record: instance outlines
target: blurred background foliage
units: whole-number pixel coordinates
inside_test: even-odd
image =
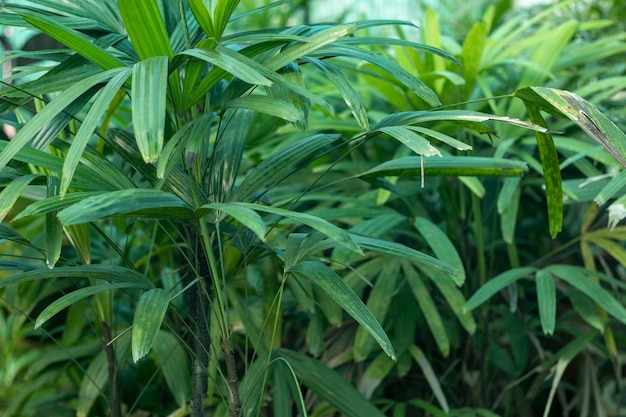
[[[166,167],[163,182],[143,160],[132,133],[134,103],[123,95],[113,99],[116,111],[106,113],[74,174],[68,197],[125,182],[106,173],[124,176],[137,187],[193,194],[206,185],[207,204],[229,202],[230,188],[268,207],[280,207],[321,219],[349,232],[357,245],[367,251],[363,258],[331,236],[300,218],[279,221],[278,213],[259,210],[263,225],[231,208],[229,221],[211,220],[211,233],[225,294],[206,293],[206,300],[225,300],[225,311],[211,305],[198,318],[193,278],[206,262],[201,230],[148,214],[140,221],[110,216],[87,223],[57,225],[41,202],[53,197],[56,176],[81,123],[62,114],[45,127],[59,137],[40,154],[21,154],[2,171],[1,278],[57,265],[59,279],[39,279],[0,287],[0,411],[3,416],[110,416],[116,397],[123,415],[193,416],[194,365],[206,353],[208,386],[201,409],[208,415],[232,415],[226,348],[220,344],[224,324],[237,362],[243,415],[380,416],[617,416],[626,414],[625,345],[626,227],[619,225],[626,179],[621,164],[569,118],[544,115],[554,139],[562,181],[563,228],[552,237],[543,168],[534,131],[504,122],[482,129],[456,115],[416,125],[414,131],[433,143],[409,148],[371,129],[385,125],[391,115],[434,107],[412,80],[417,79],[436,94],[445,110],[473,111],[528,121],[527,108],[513,93],[534,85],[570,91],[590,102],[621,131],[626,131],[626,10],[621,1],[566,1],[545,6],[516,7],[510,2],[407,2],[406,11],[417,14],[415,24],[364,24],[353,35],[275,71],[323,100],[309,101],[281,84],[266,88],[264,97],[281,98],[306,117],[288,116],[285,109],[228,113],[223,106],[243,91],[231,76],[215,84],[194,110],[168,111],[166,138],[199,137],[208,129],[206,141],[188,141],[171,153],[185,155]],[[47,104],[12,89],[11,83],[49,101],[58,94],[28,83],[73,59],[69,49],[29,28],[10,5],[3,2],[3,139],[10,139]],[[317,0],[281,1],[258,0],[239,3],[219,40],[237,51],[256,42],[252,37],[279,33],[305,37],[356,19],[408,19],[413,15],[381,16],[366,7],[353,16]],[[137,272],[172,297],[150,351],[138,362],[129,330],[141,311],[142,294],[158,294],[120,279],[119,287],[96,293],[101,275],[64,278],[72,266],[124,266],[123,278]],[[397,358],[394,362],[326,287],[311,284],[315,274],[336,276],[364,302],[391,341]],[[100,19],[74,21],[77,30],[102,42],[120,42],[114,58],[139,59],[131,44],[102,29]],[[237,159],[230,184],[213,179],[183,186],[178,178],[227,166],[229,152]],[[458,286],[433,265],[416,262],[406,248],[424,252],[462,271]],[[180,35],[178,2],[171,2],[165,23],[172,38],[181,40],[177,53],[196,41],[188,34]],[[55,315],[34,324],[54,301],[86,288],[97,289],[55,307]],[[89,95],[67,107],[69,114],[85,121]],[[70,17],[72,5],[41,1],[37,7]],[[474,169],[496,166],[496,160],[511,163],[491,176],[476,176]],[[111,388],[110,363],[115,363],[119,390]],[[207,74],[189,63],[185,76]],[[429,157],[429,153],[443,155],[441,171]],[[233,145],[216,152],[218,137]],[[528,170],[521,176],[506,173],[525,165]],[[210,352],[198,344],[206,335],[211,342]],[[271,60],[260,51],[253,51],[259,62]],[[106,2],[114,11],[118,2]]]

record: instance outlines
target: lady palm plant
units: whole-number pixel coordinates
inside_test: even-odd
[[[516,94],[527,103],[534,124],[477,112],[444,108],[433,88],[393,61],[374,51],[376,45],[396,45],[457,64],[454,56],[416,42],[357,36],[370,26],[407,22],[366,22],[230,32],[229,27],[244,27],[245,17],[236,16],[237,0],[220,0],[210,7],[200,0],[179,3],[155,1],[86,1],[76,5],[40,0],[26,6],[3,6],[2,23],[41,31],[69,48],[35,54],[54,65],[24,68],[4,82],[2,111],[16,116],[17,135],[0,143],[3,190],[0,196],[1,215],[16,227],[3,226],[3,237],[11,242],[12,259],[3,264],[8,274],[0,283],[10,306],[9,292],[41,282],[35,326],[57,343],[49,349],[62,359],[37,364],[41,369],[64,362],[77,392],[76,413],[85,417],[96,406],[118,417],[124,404],[140,408],[154,378],[163,378],[171,399],[159,405],[175,415],[202,416],[209,408],[219,415],[247,415],[322,412],[326,406],[350,416],[383,415],[368,399],[394,364],[405,370],[418,363],[442,410],[450,408],[425,354],[416,344],[417,315],[423,316],[439,352],[446,356],[454,343],[445,327],[450,323],[470,334],[477,328],[470,310],[503,284],[535,272],[524,270],[498,280],[467,304],[460,288],[465,279],[463,263],[449,239],[395,183],[393,176],[417,176],[426,188],[424,176],[519,176],[525,169],[524,162],[450,155],[471,148],[438,125],[491,133],[485,122],[497,121],[535,131],[542,148],[543,172],[555,174],[548,188],[554,232],[559,225],[555,152],[539,107],[571,118],[572,95],[559,90],[528,88]],[[410,111],[385,115],[370,114],[346,72],[353,61],[366,62],[370,76],[386,78],[415,101]],[[587,112],[592,121],[578,121],[592,136],[620,144],[620,132],[582,101],[574,110]],[[356,389],[329,368],[351,359],[368,363]],[[407,323],[386,323],[394,295],[413,306]],[[428,288],[433,284],[446,302],[443,313]],[[58,331],[44,324],[68,309]],[[133,396],[132,380],[145,382],[144,393]],[[333,94],[310,87],[318,80],[333,87]],[[93,340],[101,341],[100,353],[88,359]],[[14,416],[25,410],[26,398],[10,408]],[[390,161],[368,160],[382,151],[391,153]],[[152,367],[162,370],[141,380],[141,370]],[[616,307],[606,311],[623,321],[623,309]],[[329,343],[328,324],[340,327]],[[542,313],[542,326],[550,328],[549,314]],[[91,329],[90,338],[77,334],[76,329]],[[360,328],[346,325],[345,311]],[[416,241],[435,258],[413,248]],[[556,268],[536,278],[554,274],[564,279]],[[303,397],[300,383],[314,393]],[[306,336],[298,331],[298,323],[306,325]],[[398,236],[398,229],[410,227],[408,234]]]

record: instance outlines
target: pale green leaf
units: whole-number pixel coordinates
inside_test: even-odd
[[[132,347],[132,358],[135,363],[145,356],[150,350],[156,338],[166,314],[169,305],[170,295],[168,291],[159,288],[155,288],[145,292],[140,296],[139,301],[135,309],[133,321],[131,345]]]
[[[137,62],[133,67],[132,82],[132,114],[133,128],[138,146],[145,163],[153,163],[158,160],[163,146],[166,115],[168,57],[158,56]]]
[[[409,348],[409,351],[420,367],[441,408],[447,413],[450,411],[448,403],[438,378],[426,356],[417,346],[414,345]]]
[[[386,126],[375,129],[373,132],[379,132],[386,133],[406,146],[414,152],[420,155],[427,156],[432,156],[434,155],[441,156],[441,152],[434,147],[425,139],[414,131],[408,126]]]
[[[225,108],[236,108],[246,109],[280,118],[293,123],[299,122],[303,123],[305,119],[305,116],[302,111],[287,101],[282,99],[258,95],[251,95],[233,99],[225,103]]]
[[[31,174],[18,177],[10,181],[8,185],[0,193],[0,222],[2,222],[10,211],[15,203],[19,198],[24,190],[29,186],[32,181],[42,176],[41,175],[35,174]]]
[[[460,271],[461,284],[465,281],[465,276],[464,265],[455,247],[445,233],[436,225],[426,218],[422,217],[414,217],[414,225],[434,252],[438,259],[450,265]]]

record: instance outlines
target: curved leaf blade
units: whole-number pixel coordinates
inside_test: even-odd
[[[156,338],[166,314],[169,305],[170,295],[168,291],[160,288],[155,288],[143,293],[140,297],[134,314],[131,344],[132,358],[135,363],[145,356],[150,350]]]

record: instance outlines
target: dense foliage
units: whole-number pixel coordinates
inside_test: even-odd
[[[3,37],[5,73],[0,103],[4,137],[0,141],[0,407],[2,416],[140,416],[332,416],[449,416],[622,415],[626,406],[623,370],[625,331],[626,228],[618,223],[626,214],[626,91],[624,11],[619,2],[562,2],[540,10],[514,11],[504,2],[459,13],[452,1],[426,11],[420,28],[403,21],[364,20],[359,22],[312,24],[307,21],[309,2],[277,2],[121,0],[33,1],[0,6],[0,23],[21,36],[41,37],[48,47],[30,47],[17,37]]]

